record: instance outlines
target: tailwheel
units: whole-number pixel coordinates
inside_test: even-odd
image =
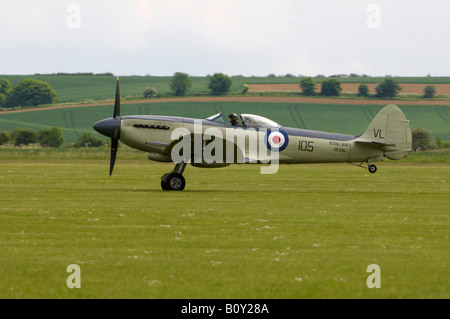
[[[371,163],[368,167],[369,172],[371,173],[375,173],[377,170],[377,169],[376,165],[372,164]]]

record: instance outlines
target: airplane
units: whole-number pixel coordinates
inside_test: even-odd
[[[148,153],[148,160],[175,163],[174,170],[161,176],[161,189],[166,190],[184,190],[186,183],[183,173],[188,163],[195,167],[208,168],[224,167],[234,163],[267,163],[274,158],[277,164],[330,163],[349,163],[365,168],[362,163],[366,163],[370,173],[375,173],[378,169],[372,162],[381,161],[386,157],[392,160],[398,160],[406,157],[411,150],[412,140],[410,125],[402,111],[395,104],[387,105],[379,111],[363,134],[359,135],[351,135],[284,127],[273,121],[262,116],[251,114],[240,114],[242,125],[236,126],[228,125],[225,117],[221,112],[204,119],[198,119],[170,116],[140,115],[120,116],[120,99],[119,78],[117,78],[113,117],[96,122],[92,127],[98,132],[111,138],[111,147],[109,177],[112,175],[119,141],[131,147]],[[253,149],[250,145],[258,138],[259,143]],[[202,154],[192,154],[199,149]],[[231,149],[231,155],[226,152]],[[210,161],[213,156],[216,160]],[[187,147],[180,148],[182,144]]]

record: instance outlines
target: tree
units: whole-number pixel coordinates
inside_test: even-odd
[[[35,106],[45,104],[53,104],[58,100],[56,91],[47,83],[45,82],[29,78],[19,83],[17,86],[15,86],[11,94],[10,102],[8,102],[8,106]]]
[[[390,77],[385,77],[384,81],[376,86],[376,96],[379,97],[389,97],[391,98],[396,96],[401,90],[402,89],[398,83],[394,78]]]
[[[427,130],[423,128],[417,127],[419,128],[415,128],[412,132],[412,144],[413,148],[418,149],[426,150],[435,148],[435,146],[433,142],[430,137],[430,132]]]
[[[12,88],[10,81],[7,79],[0,79],[0,93],[7,94],[9,94],[11,92]]]
[[[243,84],[243,88],[241,92],[241,94],[245,94],[244,95],[248,93],[249,89],[249,86],[247,84]]]
[[[146,98],[154,98],[158,96],[158,93],[156,89],[151,87],[147,87],[143,93],[143,97]]]
[[[2,93],[0,93],[0,107],[3,107],[7,105],[8,97],[8,96]]]
[[[38,140],[40,145],[44,147],[54,147],[56,148],[60,146],[64,143],[64,137],[62,136],[62,132],[61,128],[57,127],[53,127],[52,129],[48,129],[40,130],[38,133]]]
[[[216,73],[212,76],[208,76],[209,78],[209,83],[208,87],[211,91],[212,95],[219,95],[226,94],[229,90],[231,86],[232,82],[231,78],[221,73]]]
[[[3,132],[0,132],[0,145],[4,145],[9,143],[10,142],[12,137],[10,133],[5,131],[1,131]]]
[[[14,143],[15,146],[34,144],[38,143],[38,133],[30,129],[26,129],[24,130],[20,129],[16,129],[13,135]]]
[[[6,106],[6,103],[12,91],[12,87],[10,81],[6,79],[1,79],[0,82],[0,107]]]
[[[436,144],[437,148],[443,148],[444,144],[444,143],[440,137],[438,135],[436,138]]]
[[[71,143],[70,147],[78,148],[85,147],[99,147],[103,145],[104,143],[103,141],[99,139],[94,137],[91,133],[87,132],[84,132],[72,145]]]
[[[424,89],[424,98],[433,98],[435,96],[436,92],[435,86],[431,85],[426,85]]]
[[[171,82],[169,84],[172,91],[174,91],[175,95],[178,96],[184,96],[187,92],[192,86],[192,82],[188,74],[179,72],[178,72],[173,75]]]
[[[300,86],[302,90],[302,94],[306,96],[311,96],[315,94],[315,86],[316,84],[312,77],[304,77],[306,78],[302,78],[300,82]]]
[[[342,90],[340,83],[341,82],[336,79],[327,79],[322,81],[321,86],[321,94],[325,96],[339,96]]]
[[[367,85],[365,84],[360,84],[358,88],[358,92],[357,96],[368,97],[369,95],[369,89]]]

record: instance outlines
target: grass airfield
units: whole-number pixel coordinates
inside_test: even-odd
[[[449,241],[450,166],[446,163],[379,162],[377,174],[346,164],[282,165],[276,175],[260,175],[260,165],[234,165],[221,169],[201,169],[188,166],[185,172],[187,186],[183,192],[163,192],[160,187],[160,176],[173,169],[173,164],[157,164],[145,160],[123,159],[119,151],[113,178],[108,178],[108,153],[101,159],[0,159],[0,227],[0,298],[446,298],[450,298]],[[381,289],[369,289],[366,284],[369,264],[379,264],[381,271]],[[78,264],[81,269],[81,288],[69,289],[66,285],[69,264]]]

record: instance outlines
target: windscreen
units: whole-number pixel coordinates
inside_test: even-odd
[[[277,123],[271,120],[261,116],[252,114],[241,114],[241,118],[245,127],[260,128],[272,128],[279,127],[281,126]]]

